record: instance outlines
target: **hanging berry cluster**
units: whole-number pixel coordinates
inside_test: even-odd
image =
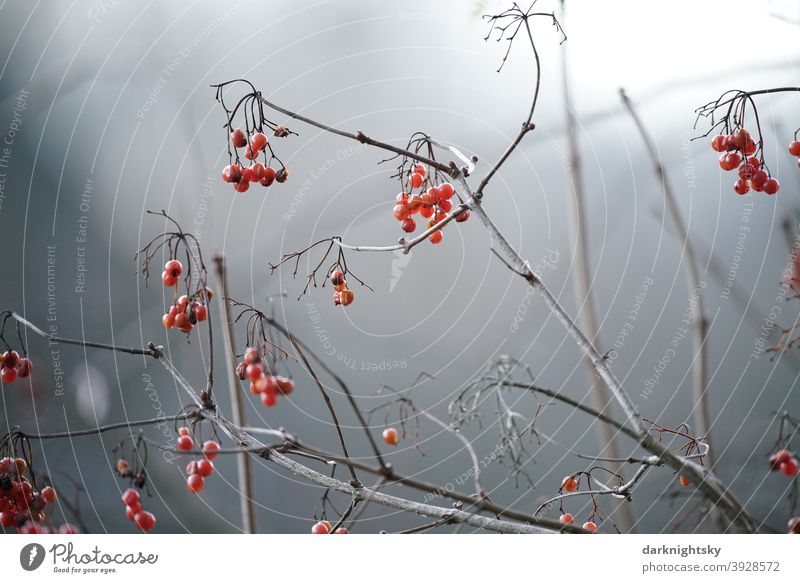
[[[153,513],[145,510],[144,511],[139,491],[133,488],[128,488],[123,494],[121,499],[125,507],[125,514],[127,519],[135,524],[140,530],[147,532],[155,528],[156,523],[156,519]]]
[[[755,156],[758,146],[746,129],[740,128],[730,134],[720,134],[711,140],[711,146],[714,151],[721,153],[719,163],[721,168],[726,171],[732,171],[738,169],[738,179],[734,182],[733,191],[740,195],[745,195],[752,189],[757,192],[764,192],[769,195],[773,195],[777,193],[780,187],[778,180],[770,177],[762,158]]]
[[[241,361],[237,364],[236,373],[241,380],[250,380],[249,391],[255,395],[259,395],[263,405],[267,407],[276,406],[279,395],[288,396],[294,391],[294,381],[290,378],[271,374],[261,349],[254,346],[248,346]]]
[[[776,472],[780,472],[788,477],[793,477],[797,475],[798,471],[798,461],[796,456],[788,449],[781,449],[770,457],[768,463],[770,471]]]
[[[559,490],[559,494],[568,494],[576,492],[579,488],[580,473],[564,477],[561,486]],[[597,531],[599,527],[595,521],[595,516],[599,515],[599,510],[594,502],[594,497],[592,495],[593,509],[587,521],[582,524],[582,528],[593,533]],[[564,512],[562,506],[562,512],[559,518],[560,524],[575,524],[574,514],[568,512]],[[587,473],[587,480],[590,479]]]
[[[354,302],[354,292],[348,288],[345,273],[339,270],[335,270],[330,275],[330,281],[334,288],[333,299],[334,304],[337,305],[347,306]]]
[[[32,368],[32,364],[30,359],[26,357],[21,357],[16,350],[7,350],[0,358],[0,380],[5,384],[9,384],[18,378],[25,378],[30,375]]]
[[[416,230],[417,224],[412,215],[419,213],[421,217],[428,220],[426,230],[435,227],[437,223],[441,222],[452,209],[452,198],[455,193],[453,186],[448,182],[436,183],[435,177],[428,177],[425,167],[421,164],[416,164],[410,171],[408,181],[409,192],[402,192],[396,196],[393,214],[396,219],[401,222],[401,229],[408,234]],[[429,238],[432,244],[438,244],[442,241],[443,235],[440,229],[431,234]],[[454,218],[458,223],[468,220],[470,213],[469,209],[464,209]],[[418,193],[414,193],[415,189],[419,189]]]
[[[21,357],[19,353],[9,344],[4,335],[6,323],[14,315],[9,311],[2,311],[0,315],[3,318],[0,327],[0,340],[5,346],[6,350],[0,356],[0,379],[3,384],[10,384],[18,378],[26,378],[30,376],[32,369],[32,362],[27,356],[18,321],[17,324],[17,334],[20,346],[24,356]]]
[[[140,270],[147,284],[151,262],[155,260],[161,251],[169,257],[160,276],[164,286],[172,289],[172,302],[166,313],[162,317],[162,324],[166,330],[175,329],[187,334],[191,332],[194,326],[208,319],[208,304],[213,296],[212,290],[206,286],[207,272],[199,248],[199,243],[192,233],[185,233],[177,222],[162,211],[158,213],[146,212],[164,217],[175,229],[158,235],[135,255],[141,261]],[[185,266],[178,257],[179,253],[186,256]]]
[[[216,458],[220,450],[220,446],[218,442],[213,440],[206,440],[202,446],[203,458],[199,460],[193,460],[188,463],[186,468],[187,480],[187,488],[190,492],[199,493],[204,487],[206,478],[210,477],[214,471],[214,465],[212,461]],[[189,428],[184,426],[178,429],[179,437],[177,441],[177,450],[185,452],[191,452],[194,448],[194,441],[191,435]]]
[[[221,104],[226,116],[227,145],[229,156],[229,164],[222,169],[222,177],[225,182],[231,183],[236,192],[246,192],[252,183],[258,183],[265,187],[271,186],[274,182],[283,183],[288,179],[289,171],[276,155],[265,132],[271,132],[274,137],[283,138],[293,133],[283,126],[270,121],[264,115],[264,110],[260,92],[247,80],[234,80],[215,86],[217,90],[216,99]],[[227,107],[224,100],[224,88],[231,84],[245,84],[249,89],[231,110]],[[237,117],[240,113],[243,119],[244,129],[237,122]],[[240,149],[244,158],[248,161],[244,163],[240,156]]]
[[[51,505],[57,500],[56,490],[49,485],[37,491],[32,480],[27,462],[22,458],[5,457],[0,460],[0,525],[4,528],[16,528],[20,534],[51,533],[71,534],[78,531],[74,526],[66,524],[56,530],[44,524],[46,519],[45,512],[46,506]]]

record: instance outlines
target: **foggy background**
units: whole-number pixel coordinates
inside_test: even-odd
[[[415,403],[446,419],[448,402],[501,353],[523,361],[543,386],[588,400],[588,379],[575,344],[522,282],[491,254],[491,239],[477,219],[446,229],[442,245],[421,244],[409,255],[347,253],[349,267],[375,289],[374,294],[351,283],[357,301],[345,309],[332,305],[328,286],[296,300],[304,284],[305,261],[296,280],[289,265],[270,275],[266,263],[321,238],[339,234],[350,244],[390,245],[402,234],[390,211],[398,188],[385,154],[267,111],[301,135],[272,142],[292,174],[286,183],[236,194],[219,176],[227,160],[223,115],[210,84],[244,76],[274,102],[329,124],[401,145],[418,129],[480,158],[474,180],[479,180],[517,132],[527,112],[534,77],[530,47],[518,38],[503,72],[496,73],[507,45],[483,40],[488,29],[479,15],[506,9],[503,2],[137,2],[76,0],[70,3],[3,3],[0,12],[0,132],[8,147],[0,209],[3,264],[0,307],[16,310],[41,327],[55,325],[59,335],[124,345],[161,344],[198,389],[203,388],[207,355],[202,323],[190,338],[160,326],[168,295],[158,281],[145,288],[132,255],[165,226],[144,211],[164,209],[198,237],[207,260],[218,249],[228,258],[231,296],[266,309],[269,295],[276,315],[345,379],[366,410],[387,400],[382,384],[405,391],[426,373],[410,394]],[[785,94],[758,98],[769,166],[782,183],[780,194],[737,196],[706,140],[688,141],[708,129],[693,130],[695,108],[729,90],[798,85],[797,2],[673,2],[666,6],[620,0],[609,2],[570,1],[564,22],[586,190],[592,288],[601,324],[599,349],[612,348],[646,281],[650,280],[634,329],[614,355],[613,367],[644,417],[672,427],[691,420],[691,341],[683,340],[650,395],[642,393],[689,307],[681,266],[681,248],[663,214],[663,195],[640,137],[619,102],[618,88],[624,86],[655,138],[698,255],[707,311],[712,439],[720,459],[717,471],[752,513],[772,528],[785,528],[789,479],[767,473],[765,456],[778,434],[769,414],[778,409],[799,413],[798,358],[752,354],[762,318],[773,312],[781,327],[797,321],[797,302],[780,302],[779,283],[789,253],[781,222],[797,223],[799,170],[785,149],[798,123],[798,97]],[[541,275],[571,314],[577,313],[569,275],[574,265],[567,215],[572,188],[567,172],[559,35],[545,18],[532,25],[542,61],[542,89],[532,131],[493,181],[485,196],[485,209],[530,263],[557,258]],[[2,389],[2,430],[56,431],[177,413],[188,401],[159,365],[137,357],[70,346],[51,346],[28,331],[25,338],[35,366],[32,387],[19,381]],[[128,434],[125,430],[37,445],[34,461],[70,502],[79,497],[81,519],[92,532],[133,532],[118,497],[128,485],[114,475],[111,449]],[[167,464],[153,447],[148,466],[153,496],[144,503],[158,518],[157,532],[238,532],[240,525],[234,456],[221,456],[201,495],[186,492],[183,460]],[[557,490],[564,476],[590,465],[553,444],[528,443],[533,489],[496,464],[484,469],[483,481],[494,501],[530,512]],[[308,532],[321,490],[263,462],[254,462],[258,532]],[[317,389],[301,368],[292,367],[298,388],[271,410],[247,393],[245,400],[248,425],[286,428],[306,442],[336,451],[335,433]],[[470,492],[471,482],[456,484],[470,459],[456,438],[422,419],[421,456],[409,438],[384,452],[397,471]],[[662,469],[650,472],[634,492],[633,511],[640,532],[667,532],[696,502],[659,500],[677,489],[677,477]],[[547,407],[536,426],[579,453],[598,453],[592,419],[558,404]],[[372,505],[352,531],[401,530],[426,520]],[[466,430],[481,457],[495,448],[499,434],[492,403],[485,404],[484,425]],[[344,398],[333,397],[354,456],[371,455]],[[731,271],[751,310],[747,316],[721,286]],[[216,394],[223,414],[231,413],[222,358],[218,358]],[[508,393],[509,401],[530,421],[537,404],[528,394]],[[746,51],[737,49],[734,32],[742,27],[753,38]],[[422,500],[424,493],[391,486],[386,491]],[[62,504],[53,515],[58,523],[75,518]],[[580,519],[590,511],[583,502],[566,507]],[[539,0],[541,11],[560,10],[559,2]],[[217,308],[211,308],[216,337],[222,336]],[[376,439],[385,426],[380,414],[373,419]],[[150,427],[144,435],[165,442],[164,434]],[[394,360],[400,367],[370,371]]]

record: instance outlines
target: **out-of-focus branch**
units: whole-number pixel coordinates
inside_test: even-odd
[[[648,133],[640,116],[624,89],[620,89],[620,96],[623,104],[631,116],[643,140],[663,190],[666,208],[675,231],[682,246],[683,266],[690,305],[694,301],[696,306],[692,330],[694,356],[692,363],[693,418],[696,432],[703,436],[712,444],[710,433],[710,417],[707,392],[707,374],[708,354],[706,342],[707,324],[696,256],[686,227],[683,222],[673,188],[665,171],[653,139]],[[706,457],[706,463],[710,469],[714,467],[714,459],[713,448],[710,444]]]
[[[574,268],[570,272],[577,308],[577,320],[582,329],[595,344],[599,343],[600,334],[591,283],[591,274],[588,243],[588,228],[586,200],[577,132],[576,118],[571,97],[568,58],[568,44],[561,46],[561,72],[566,131],[569,155],[568,171],[571,177],[572,196],[566,196],[568,204],[567,219],[573,245]],[[590,361],[585,360],[592,395],[596,408],[602,411],[607,410],[613,402],[606,387],[598,377]],[[619,457],[619,449],[615,440],[615,433],[609,424],[596,424],[596,431],[600,449],[608,452],[609,457],[615,458]],[[617,510],[617,524],[625,532],[633,532],[634,521],[630,505],[620,503]],[[565,1],[561,0],[561,21],[565,19]],[[616,472],[620,471],[619,466],[610,466]]]
[[[224,351],[230,391],[232,420],[236,425],[241,426],[246,424],[240,384],[235,371],[236,352],[234,342],[234,334],[229,305],[224,299],[228,297],[228,290],[227,271],[224,256],[219,252],[213,255],[213,260],[222,300],[217,302],[219,306],[219,313],[223,331]],[[237,461],[237,476],[240,495],[240,510],[242,521],[242,528],[245,533],[256,533],[256,522],[252,486],[252,469],[250,456],[238,456]]]

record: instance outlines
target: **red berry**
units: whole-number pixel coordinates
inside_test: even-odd
[[[16,369],[18,379],[19,378],[26,378],[31,375],[32,367],[32,362],[28,357],[24,357],[19,360]]]
[[[743,128],[740,128],[733,133],[730,138],[730,142],[738,149],[742,149],[746,147],[749,141],[751,140],[749,132]]]
[[[163,315],[162,320],[162,325],[163,325],[165,329],[170,329],[174,327],[175,321],[175,317],[168,313]]]
[[[798,471],[798,464],[796,460],[792,458],[788,459],[780,464],[780,470],[785,476],[792,477],[796,475]]]
[[[207,320],[207,307],[203,304],[199,304],[195,310],[195,316],[198,321],[203,321]]]
[[[383,431],[383,438],[385,443],[389,445],[397,445],[399,438],[398,431],[394,428],[388,428]]]
[[[454,188],[451,184],[446,182],[442,184],[438,187],[439,191],[439,198],[444,200],[449,199],[453,196],[454,192]]]
[[[202,449],[205,454],[205,457],[210,460],[214,460],[217,456],[217,453],[220,449],[220,445],[216,441],[210,440],[204,443]]]
[[[15,368],[19,363],[20,358],[18,352],[13,350],[9,350],[2,354],[2,361],[0,364],[0,366],[5,367]]]
[[[252,136],[250,144],[252,149],[257,152],[262,150],[266,145],[268,141],[266,135],[260,132],[257,132]]]
[[[401,227],[404,232],[410,233],[416,231],[416,221],[412,218],[409,217],[402,221]]]
[[[253,382],[255,382],[261,378],[264,374],[263,367],[259,364],[252,364],[247,366],[246,373],[247,378]]]
[[[204,478],[213,474],[214,468],[213,462],[207,459],[202,459],[196,462],[196,473]]]
[[[560,516],[559,521],[562,524],[569,524],[574,523],[574,518],[572,514],[570,513],[565,513]]]
[[[354,300],[354,293],[350,290],[345,290],[336,293],[340,293],[340,297],[339,300],[342,306],[346,306],[351,304]]]
[[[191,474],[187,479],[187,487],[190,492],[197,493],[201,491],[204,487],[205,480],[201,475],[197,474]]]
[[[263,405],[267,407],[274,407],[277,403],[277,393],[270,391],[265,391],[261,393],[261,400]]]
[[[743,195],[749,193],[750,187],[747,181],[740,178],[735,181],[733,189],[738,195]]]
[[[455,218],[456,222],[464,222],[468,220],[470,216],[470,210],[468,209],[463,209]]]
[[[334,531],[334,534],[349,534],[349,530],[345,527],[340,527]]]
[[[409,182],[412,188],[419,188],[422,184],[423,180],[423,176],[418,173],[412,173],[410,177]]]
[[[407,205],[411,196],[407,193],[402,192],[397,195],[396,194],[395,202],[398,204],[403,204]]]
[[[576,479],[572,476],[566,476],[562,481],[562,489],[567,492],[575,492],[578,488],[578,483]]]
[[[796,157],[800,157],[800,141],[792,141],[789,145],[788,150],[791,155]]]
[[[452,208],[452,204],[451,200],[447,199],[443,199],[445,200],[440,200],[438,204],[440,210],[444,212],[444,213],[448,213],[450,212]]]
[[[244,363],[247,365],[261,362],[261,353],[259,348],[255,347],[248,347],[245,352],[244,359]]]
[[[41,490],[41,495],[44,501],[49,504],[55,502],[57,498],[57,493],[55,489],[49,486],[47,486]]]
[[[140,502],[140,496],[138,491],[132,488],[128,488],[122,495],[122,500],[127,506],[132,506]]]
[[[222,172],[222,177],[225,182],[231,183],[235,183],[239,181],[241,177],[241,171],[239,165],[227,165]]]
[[[234,147],[239,148],[244,147],[247,143],[247,139],[245,133],[239,127],[231,132],[231,143]]]
[[[690,483],[689,479],[682,475],[680,475],[679,478],[679,484],[683,487],[690,485]]]
[[[413,172],[419,174],[423,177],[426,175],[426,171],[425,167],[421,164],[416,164],[414,167]]]
[[[587,521],[582,525],[584,529],[589,531],[592,532],[596,532],[598,528],[598,527],[595,523],[591,521]]]
[[[177,441],[177,449],[185,452],[192,451],[194,447],[194,443],[191,437],[187,436],[180,436]]]
[[[13,382],[16,378],[17,374],[15,369],[8,366],[4,366],[0,371],[0,380],[5,384],[9,384]]]
[[[779,191],[780,185],[778,181],[773,178],[769,178],[764,184],[763,188],[766,193],[770,195],[774,195]]]
[[[170,273],[177,278],[181,275],[183,271],[183,267],[180,261],[176,259],[172,259],[165,264],[164,270]]]
[[[397,220],[402,221],[408,218],[409,212],[408,206],[403,204],[399,204],[394,207],[393,212],[394,216]]]
[[[422,198],[418,195],[411,195],[408,200],[409,213],[412,214],[418,213],[422,204]]]
[[[276,171],[270,167],[266,167],[263,172],[263,176],[260,182],[263,186],[267,187],[271,185],[274,181],[276,177]]]
[[[278,388],[276,377],[269,375],[265,375],[255,382],[259,393],[266,392],[277,394]]]
[[[275,377],[275,382],[277,387],[277,391],[281,394],[285,396],[289,395],[293,392],[295,384],[293,380],[289,378],[281,377]]]
[[[341,271],[338,270],[331,273],[330,276],[331,283],[336,286],[337,285],[343,285],[345,282],[345,274]]]
[[[755,153],[757,149],[757,146],[755,142],[751,139],[750,139],[742,150],[742,151],[745,155],[749,156]]]
[[[428,204],[422,204],[419,208],[419,212],[422,217],[427,219],[431,217],[434,213],[434,209],[432,205]]]
[[[128,521],[133,521],[136,514],[142,511],[141,504],[137,503],[135,506],[125,506],[125,515]]]
[[[321,522],[318,522],[313,525],[311,531],[312,534],[328,534],[330,531],[330,527],[326,520]]]
[[[250,182],[244,179],[242,179],[234,185],[234,190],[241,193],[246,192],[249,188]]]
[[[443,239],[443,234],[441,230],[436,230],[438,231],[433,232],[429,237],[430,242],[433,244],[440,244]]]
[[[723,154],[720,160],[720,166],[723,170],[730,171],[734,169],[738,166],[741,161],[741,157],[735,153],[729,153],[727,154]]]
[[[162,272],[162,280],[165,286],[170,287],[175,286],[178,280],[177,276],[176,276],[166,270]]]
[[[255,159],[258,153],[259,152],[254,153],[250,145],[245,146],[245,154],[244,152],[245,157],[249,160],[251,160]]]
[[[254,182],[259,181],[264,177],[264,172],[266,169],[263,164],[259,162],[256,162],[250,166],[249,180]]]
[[[712,139],[711,146],[714,151],[718,152],[722,152],[726,150],[726,144],[727,138],[723,135],[718,135]]]
[[[752,179],[757,169],[748,161],[740,166],[738,172],[739,177],[744,180],[748,180]]]
[[[146,532],[152,530],[155,526],[156,520],[153,514],[149,512],[145,511],[141,511],[135,515],[133,519],[136,524],[141,530]]]
[[[184,426],[183,426],[178,429],[178,432],[179,436],[188,436],[190,435],[190,431],[188,427]]]
[[[752,186],[762,188],[769,178],[766,172],[762,170],[757,170],[753,175],[751,181]]]

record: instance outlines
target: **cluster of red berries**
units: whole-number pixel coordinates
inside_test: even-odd
[[[324,520],[315,523],[312,527],[311,532],[313,534],[330,534],[333,526],[328,520]],[[334,534],[349,534],[349,530],[345,527],[338,527],[334,532]]]
[[[49,504],[53,504],[57,499],[57,491],[48,485],[37,492],[31,482],[27,477],[28,469],[27,461],[21,458],[6,457],[0,460],[0,526],[7,528],[17,528],[18,532],[23,534],[60,532],[62,528],[66,531],[62,534],[70,534],[78,530],[71,525],[64,525],[60,528],[55,530],[42,524],[45,520],[45,507]]]
[[[559,522],[562,524],[573,524],[575,521],[573,514],[567,512],[562,514],[559,518]],[[590,520],[583,523],[582,528],[591,532],[596,532],[598,529],[598,525]]]
[[[152,513],[143,509],[139,492],[133,488],[128,488],[123,494],[121,499],[125,506],[125,510],[126,518],[136,524],[142,531],[146,532],[152,530],[156,524],[156,518]]]
[[[211,299],[214,294],[207,288],[199,293],[197,298],[184,294],[177,298],[167,312],[162,316],[162,323],[165,329],[176,328],[182,332],[189,333],[198,322],[205,321],[208,317],[207,307],[203,300],[207,301]],[[167,262],[162,273],[162,280],[165,286],[170,287],[176,286],[183,271],[183,267],[180,261],[175,258]]]
[[[269,374],[265,367],[261,350],[252,346],[247,348],[242,361],[237,364],[236,373],[241,380],[250,380],[250,393],[259,395],[263,404],[267,407],[274,407],[277,403],[278,395],[288,396],[294,391],[294,381],[290,378]]]
[[[769,458],[768,463],[771,471],[779,471],[789,477],[794,477],[798,472],[798,461],[788,449],[782,449]]]
[[[579,487],[578,481],[574,475],[567,475],[562,481],[561,489],[565,492],[570,493],[577,491]],[[558,520],[562,524],[572,524],[575,522],[574,517],[571,513],[563,513]],[[593,532],[598,531],[598,526],[595,522],[588,520],[581,526],[586,530]]]
[[[264,153],[269,141],[263,132],[253,132],[249,139],[246,133],[242,129],[238,128],[231,132],[230,138],[231,144],[234,148],[245,148],[244,154],[245,158],[252,161],[251,166],[245,166],[237,162],[226,166],[221,173],[224,181],[233,184],[233,188],[238,192],[244,192],[248,190],[251,182],[257,182],[267,188],[276,181],[283,184],[288,177],[288,171],[284,166],[277,171],[269,166],[257,161],[259,154]],[[281,135],[280,128],[276,130],[276,135]]]
[[[388,428],[383,431],[382,437],[385,443],[392,446],[396,445],[399,441],[399,436],[397,430],[394,428]]]
[[[212,475],[214,471],[214,466],[212,461],[216,458],[220,449],[219,443],[213,440],[209,440],[203,443],[202,450],[204,455],[203,459],[197,460],[193,460],[188,464],[186,469],[187,475],[187,487],[190,492],[199,493],[204,487],[206,478]],[[188,427],[182,427],[178,429],[179,435],[177,442],[177,449],[181,451],[188,452],[194,450],[194,442],[192,438]]]
[[[432,228],[438,223],[443,220],[452,209],[452,198],[455,193],[453,186],[447,181],[436,186],[430,178],[426,178],[427,174],[425,166],[418,164],[413,167],[409,177],[409,192],[402,192],[396,196],[393,214],[396,219],[401,222],[401,227],[404,232],[411,233],[416,230],[417,224],[412,215],[419,213],[422,218],[428,219],[427,228]],[[440,243],[444,237],[440,229],[430,235],[429,240],[434,244]],[[470,215],[469,209],[465,209],[455,217],[456,222],[462,222],[467,221]],[[413,194],[414,189],[420,189],[419,194]],[[428,186],[427,191],[424,186]]]
[[[741,128],[728,135],[721,134],[712,139],[711,146],[714,151],[722,153],[719,162],[721,168],[726,171],[731,171],[738,168],[739,177],[735,182],[733,188],[736,193],[740,195],[747,194],[751,189],[773,195],[779,191],[780,185],[776,179],[770,177],[763,167],[762,161],[753,155],[757,150],[757,145],[746,129]]]
[[[30,359],[26,357],[21,357],[15,350],[8,350],[0,356],[0,378],[3,384],[10,384],[17,378],[27,378],[31,373],[32,367],[32,363]]]
[[[336,270],[331,273],[330,278],[332,284],[334,288],[333,300],[335,305],[349,306],[354,300],[354,292],[347,287],[347,283],[345,275],[342,271]]]

